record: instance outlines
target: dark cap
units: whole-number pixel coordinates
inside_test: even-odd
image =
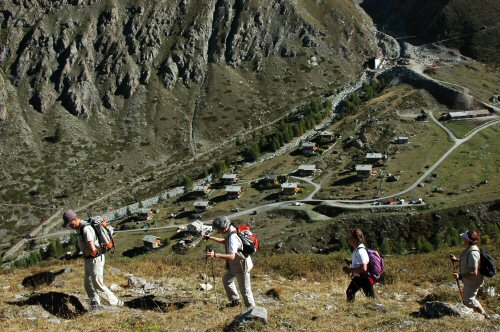
[[[77,214],[71,209],[68,209],[63,215],[63,221],[64,219],[63,226],[63,227],[68,228],[69,226],[69,225],[73,219],[77,218]]]

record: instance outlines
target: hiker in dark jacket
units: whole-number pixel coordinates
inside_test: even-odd
[[[84,271],[85,271],[84,280],[85,289],[89,298],[92,309],[97,310],[102,309],[100,298],[104,299],[108,303],[113,306],[123,306],[124,302],[115,296],[104,283],[103,276],[105,260],[105,255],[101,253],[100,246],[95,231],[91,225],[81,220],[73,210],[69,209],[64,213],[63,218],[64,222],[63,227],[77,230],[78,236],[77,235],[78,246],[85,258]]]
[[[222,259],[226,261],[226,270],[223,276],[223,283],[229,302],[226,307],[234,307],[240,305],[240,298],[235,285],[236,280],[243,297],[244,303],[247,308],[255,306],[250,279],[250,271],[253,266],[252,260],[250,256],[246,257],[242,254],[243,244],[236,232],[236,228],[232,225],[230,220],[226,216],[221,216],[214,219],[212,225],[214,230],[218,232],[226,235],[225,238],[220,238],[204,235],[205,240],[212,240],[216,242],[224,244],[225,250],[224,254],[211,251],[207,252],[207,257]]]
[[[459,273],[454,273],[454,279],[462,281],[463,285],[464,305],[472,309],[488,318],[489,317],[486,313],[484,309],[476,298],[479,289],[483,284],[484,277],[480,274],[479,269],[480,251],[477,245],[479,238],[479,233],[474,230],[469,230],[459,235],[464,239],[465,248],[462,252],[459,259],[453,255],[449,256],[453,262],[460,261]]]
[[[350,232],[348,243],[353,249],[352,260],[346,260],[352,267],[344,267],[343,271],[351,276],[351,281],[346,291],[347,300],[352,303],[355,299],[355,295],[361,288],[367,297],[374,297],[373,279],[372,281],[368,275],[368,269],[369,257],[368,252],[364,244],[364,236],[362,231],[359,227]]]

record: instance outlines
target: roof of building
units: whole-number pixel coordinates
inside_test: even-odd
[[[270,181],[275,181],[278,177],[278,175],[269,175],[265,176],[259,180]]]
[[[485,109],[481,109],[483,110],[464,111],[450,112],[448,113],[450,117],[464,117],[471,116],[484,115],[488,115],[490,114],[489,110]]]
[[[408,137],[406,136],[400,136],[396,138],[399,140],[408,140]]]
[[[225,191],[228,192],[240,192],[242,187],[240,186],[226,186]]]
[[[299,170],[306,171],[314,171],[316,170],[316,166],[314,165],[300,165],[299,168]]]
[[[187,225],[189,226],[203,226],[203,222],[199,221],[201,220],[197,220],[189,224]]]
[[[203,192],[208,190],[209,188],[209,186],[207,185],[196,185],[194,186],[193,187],[193,191],[203,191]]]
[[[224,174],[222,177],[222,179],[236,179],[238,175],[236,174]]]
[[[366,159],[382,159],[383,157],[382,153],[367,153],[366,155]]]
[[[196,207],[208,207],[209,205],[209,201],[198,201],[193,204],[195,208]]]
[[[318,135],[323,136],[333,136],[333,132],[327,131],[323,131]]]
[[[362,164],[364,165],[356,165],[355,169],[357,170],[355,171],[371,171],[373,167],[372,165]]]
[[[316,146],[316,143],[312,142],[305,142],[300,145],[304,148],[312,148]]]
[[[284,189],[294,189],[298,187],[299,183],[295,182],[290,183],[288,182],[281,184],[281,188]]]
[[[146,235],[145,237],[144,235],[143,242],[145,242],[152,243],[157,240],[159,239],[162,240],[158,237],[153,235]]]

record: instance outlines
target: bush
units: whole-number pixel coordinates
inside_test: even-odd
[[[422,236],[420,236],[417,238],[416,247],[417,251],[420,252],[424,253],[428,253],[433,251],[433,246],[427,239]]]
[[[381,244],[380,249],[380,253],[383,255],[391,254],[392,250],[391,246],[387,238],[384,238]]]
[[[395,245],[395,253],[401,254],[405,253],[407,249],[407,245],[406,240],[402,237],[401,236]]]
[[[48,249],[48,256],[54,258],[60,258],[64,253],[64,249],[61,243],[58,239],[55,239],[50,242]]]

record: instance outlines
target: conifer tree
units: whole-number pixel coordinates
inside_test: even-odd
[[[381,244],[380,248],[381,254],[386,255],[391,253],[392,252],[391,247],[391,245],[387,238],[384,238]]]

